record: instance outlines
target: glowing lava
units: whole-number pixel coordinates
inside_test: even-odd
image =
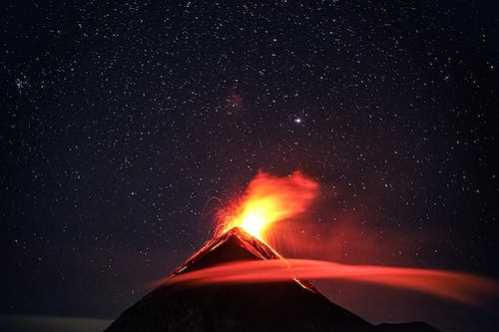
[[[283,220],[291,218],[304,212],[316,197],[318,193],[319,187],[318,183],[311,179],[305,176],[300,171],[296,171],[286,177],[278,177],[262,172],[258,173],[256,177],[250,182],[241,200],[234,206],[220,212],[220,217],[222,224],[222,232],[225,232],[235,227],[239,227],[260,240],[264,241],[265,232],[273,223]]]

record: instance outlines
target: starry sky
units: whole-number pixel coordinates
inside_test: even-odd
[[[328,242],[328,258],[346,262],[456,269],[499,278],[498,205],[497,121],[499,78],[499,21],[495,5],[469,1],[335,1],[287,1],[230,3],[211,1],[122,1],[8,2],[1,11],[1,155],[1,248],[2,261],[0,314],[112,319],[147,292],[147,283],[166,275],[210,237],[216,211],[241,192],[259,170],[282,176],[298,169],[321,183],[322,199],[298,234],[312,246],[288,249],[289,255],[326,256],[314,249]],[[330,298],[372,321],[425,320],[444,329],[460,331],[475,327],[491,331],[499,319],[492,304],[471,308],[402,292],[345,285],[323,287]]]

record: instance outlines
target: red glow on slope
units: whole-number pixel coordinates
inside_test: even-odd
[[[224,264],[175,276],[162,281],[169,284],[186,283],[195,285],[229,283],[254,283],[288,281],[294,279],[339,279],[357,282],[369,283],[418,291],[439,297],[466,303],[478,303],[488,296],[497,296],[499,292],[499,284],[493,280],[461,272],[453,272],[441,270],[362,265],[348,265],[325,261],[297,259],[277,260],[267,260],[249,261]]]

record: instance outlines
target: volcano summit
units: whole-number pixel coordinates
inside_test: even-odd
[[[196,285],[165,282],[119,316],[105,332],[128,331],[258,331],[321,331],[378,332],[437,331],[425,323],[413,323],[392,325],[388,324],[374,325],[330,301],[306,281],[291,278],[286,281],[263,283]],[[175,271],[168,279],[172,279],[186,273],[232,262],[277,259],[282,259],[273,249],[240,228],[234,228],[210,241]]]

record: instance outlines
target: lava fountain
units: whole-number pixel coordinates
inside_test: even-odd
[[[235,227],[239,227],[261,241],[265,241],[265,234],[274,223],[284,220],[292,218],[306,211],[318,194],[319,186],[317,182],[298,171],[296,171],[286,177],[278,177],[262,172],[258,173],[256,177],[250,182],[242,198],[230,207],[219,212],[219,219],[221,222],[221,232],[224,233]]]

